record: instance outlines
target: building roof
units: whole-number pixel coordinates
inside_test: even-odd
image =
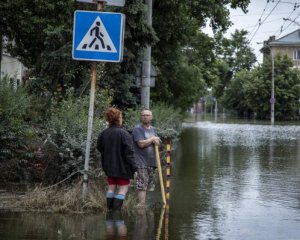
[[[276,40],[275,39],[275,38],[270,41],[269,39],[268,43],[271,46],[287,46],[300,45],[300,29],[298,29]]]

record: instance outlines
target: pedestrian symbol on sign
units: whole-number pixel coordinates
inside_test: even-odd
[[[72,59],[78,60],[110,62],[121,62],[123,57],[124,37],[124,33],[125,15],[120,13],[82,11],[76,10],[74,14],[73,42],[72,49]]]
[[[108,34],[106,29],[104,25],[99,16],[98,16],[93,23],[76,49],[76,50],[80,51],[107,52],[116,53],[117,51],[109,35]]]

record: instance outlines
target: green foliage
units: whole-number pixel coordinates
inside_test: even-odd
[[[153,114],[153,120],[152,124],[157,130],[159,136],[163,141],[168,137],[170,137],[172,141],[176,142],[178,139],[181,132],[182,119],[183,119],[179,109],[175,109],[171,106],[164,103],[158,103],[154,104],[151,110]],[[133,129],[140,121],[140,115],[142,108],[138,108],[136,109],[129,109],[125,112],[125,116],[124,127],[131,133]]]
[[[70,87],[78,88],[84,80],[85,73],[87,70],[86,63],[82,63],[77,61],[73,61],[71,57],[73,18],[73,14],[76,7],[76,1],[70,0],[56,1],[58,0],[40,1],[21,0],[11,1],[5,0],[0,2],[1,32],[6,38],[4,46],[11,55],[18,57],[21,61],[29,70],[27,75],[29,79],[31,91],[43,97],[49,93],[53,93],[57,91],[64,93]]]
[[[230,83],[228,87],[225,91],[225,93],[221,101],[224,106],[229,109],[234,110],[238,113],[239,116],[249,116],[257,109],[253,109],[249,108],[249,102],[252,100],[256,100],[257,95],[258,93],[252,89],[251,90],[249,85],[248,89],[248,92],[251,93],[254,98],[248,99],[246,96],[246,91],[245,89],[247,84],[252,82],[252,85],[255,89],[256,90],[260,90],[261,88],[256,89],[255,81],[258,79],[253,77],[253,73],[252,75],[249,71],[242,71],[238,73],[237,73]]]
[[[199,96],[203,96],[205,93],[205,89],[206,83],[205,85],[204,79],[202,75],[202,69],[194,65],[182,64],[178,67],[176,76],[171,82],[170,88],[176,98],[172,101],[173,105],[185,110],[189,108],[195,102],[199,99]]]
[[[0,80],[0,166],[1,174],[0,181],[4,182],[9,181],[20,181],[28,179],[28,172],[30,172],[32,168],[32,151],[28,140],[36,138],[38,139],[37,133],[27,122],[28,117],[28,112],[32,105],[30,96],[28,95],[23,87],[19,87],[15,85],[16,79],[9,80],[7,77]]]
[[[113,104],[118,106],[123,109],[124,108],[135,106],[139,100],[138,90],[135,84],[135,76],[137,67],[143,53],[143,47],[145,47],[147,43],[154,43],[158,40],[153,29],[147,25],[145,20],[146,16],[146,7],[143,0],[127,0],[122,12],[126,15],[124,48],[124,53],[123,62],[118,64],[116,63],[105,63],[103,79],[101,78],[99,86],[102,88],[107,88],[114,89]]]
[[[15,79],[11,80],[7,77],[0,80],[0,119],[1,123],[0,127],[4,129],[9,128],[13,130],[17,130],[21,127],[23,122],[26,118],[28,110],[30,106],[30,96],[28,95],[23,87],[19,87],[14,84]]]
[[[270,100],[271,94],[272,68],[271,59],[266,59],[266,61],[261,65],[250,71],[243,71],[235,75],[235,76],[225,91],[225,94],[222,100],[223,104],[228,108],[237,111],[240,116],[244,115],[249,116],[253,115],[260,119],[270,119]],[[300,71],[293,67],[292,61],[288,56],[276,55],[275,60],[275,73],[274,79],[275,87],[274,89],[276,101],[275,106],[275,116],[277,120],[284,119],[293,119],[298,113],[300,90]]]
[[[72,91],[67,94],[67,98],[61,101],[53,100],[50,112],[50,118],[47,123],[47,132],[48,136],[45,144],[42,150],[44,152],[45,166],[45,173],[44,180],[51,183],[56,182],[65,178],[74,172],[80,171],[83,167],[87,135],[89,96],[84,96],[80,98],[76,97]],[[103,110],[109,106],[112,100],[110,91],[106,90],[103,90],[96,93],[95,100],[95,116],[93,122],[93,136],[97,136],[97,133],[105,127],[105,123],[103,117]],[[96,151],[92,147],[91,154],[91,165],[96,165]],[[96,137],[93,140],[92,145],[95,145]]]
[[[224,36],[220,33],[216,35],[217,43],[217,53],[221,59],[227,63],[230,68],[230,70],[234,73],[238,72],[242,70],[250,70],[256,61],[256,57],[249,45],[249,40],[248,42],[247,36],[248,32],[245,30],[236,30],[229,39],[222,37]]]
[[[250,1],[222,1],[217,3],[213,1],[167,1],[155,1],[154,4],[153,26],[160,40],[152,49],[154,63],[158,68],[159,75],[157,76],[155,89],[151,89],[154,101],[164,101],[168,103],[184,109],[188,107],[190,100],[186,102],[176,101],[180,95],[194,99],[198,91],[198,99],[203,95],[206,86],[213,86],[220,79],[221,83],[228,75],[216,75],[215,56],[215,41],[199,30],[199,27],[204,27],[209,20],[214,30],[221,29],[221,33],[228,28],[230,24],[229,17],[229,10],[225,5],[235,8],[240,6],[244,10]],[[184,77],[182,76],[190,71],[194,72]],[[180,89],[187,84],[186,88]],[[233,44],[235,40],[228,43]],[[220,86],[225,84],[219,83]]]
[[[18,179],[28,179],[31,172],[23,170],[35,164],[27,159],[38,160],[42,166],[43,174],[39,179],[46,179],[49,183],[59,181],[73,172],[81,170],[86,137],[88,93],[90,78],[90,62],[73,61],[71,55],[73,20],[74,9],[95,10],[95,5],[79,3],[73,0],[51,0],[47,1],[37,0],[17,0],[13,1],[3,0],[0,4],[0,31],[7,39],[4,47],[14,56],[18,57],[29,70],[27,83],[30,88],[31,101],[24,99],[24,106],[15,112],[10,112],[4,101],[0,103],[1,120],[6,121],[1,127],[1,131],[6,131],[4,136],[10,136],[11,142],[19,145],[7,147],[9,151],[26,148],[28,142],[36,142],[25,153],[31,157],[24,158],[17,154],[19,159],[9,156],[8,160],[12,159],[25,174]],[[156,87],[151,89],[151,99],[153,103],[163,102],[167,104],[154,104],[153,109],[156,125],[162,138],[169,135],[176,140],[180,132],[181,120],[178,108],[185,110],[194,101],[204,93],[206,86],[218,85],[224,87],[222,80],[224,73],[233,66],[224,60],[225,64],[215,65],[214,40],[199,30],[209,21],[214,30],[224,31],[230,24],[228,7],[245,9],[250,1],[223,0],[218,2],[212,1],[190,1],[168,0],[154,1],[153,10],[153,28],[145,23],[147,7],[143,0],[127,0],[124,8],[107,7],[107,10],[120,11],[126,15],[124,58],[123,63],[109,63],[97,64],[97,84],[100,89],[111,89],[102,91],[96,98],[93,136],[103,128],[102,114],[105,108],[111,103],[123,109],[129,122],[136,124],[140,120],[129,116],[133,115],[140,116],[137,112],[126,111],[127,108],[138,106],[140,90],[135,85],[135,76],[137,67],[140,63],[144,47],[148,44],[152,46],[152,61],[157,68]],[[93,165],[96,153],[91,153]],[[7,121],[9,128],[4,128]],[[10,104],[21,104],[14,101]]]
[[[215,82],[212,84],[213,90],[213,95],[219,98],[223,95],[225,88],[230,84],[232,79],[234,75],[243,70],[250,70],[254,65],[256,61],[256,57],[249,45],[249,43],[246,37],[247,37],[248,32],[244,30],[236,30],[229,39],[223,37],[223,34],[221,33],[216,34],[216,52],[219,59],[215,61],[212,68],[216,71],[213,72],[216,74]]]
[[[139,95],[140,90],[135,85],[135,79],[136,69],[141,60],[143,49],[147,44],[151,45],[153,53],[152,58],[153,62],[158,68],[157,88],[152,89],[154,101],[164,101],[170,104],[177,98],[177,88],[173,88],[173,81],[178,73],[178,67],[182,69],[187,64],[185,58],[189,53],[185,49],[192,49],[193,55],[188,62],[192,69],[199,68],[206,81],[206,71],[210,68],[214,53],[213,40],[200,32],[199,28],[204,27],[208,21],[215,31],[219,29],[223,32],[230,26],[229,15],[229,8],[241,8],[245,11],[250,1],[223,0],[218,2],[212,1],[190,1],[168,0],[154,1],[153,10],[153,27],[149,27],[145,21],[147,7],[143,0],[127,0],[124,8],[106,7],[108,11],[122,11],[126,16],[124,55],[124,61],[118,64],[112,63],[104,64],[102,77],[99,86],[106,88],[114,89],[113,103],[123,108],[134,106],[140,102]],[[52,0],[46,1],[17,0],[13,1],[3,0],[0,4],[0,28],[2,33],[7,39],[4,47],[13,55],[18,57],[25,65],[30,70],[28,74],[30,85],[32,92],[43,97],[59,92],[63,97],[68,88],[74,88],[79,92],[83,91],[90,67],[88,62],[73,61],[71,55],[73,20],[73,14],[75,9],[95,10],[95,4],[84,4],[71,0]],[[192,84],[199,83],[199,73],[188,76]],[[184,78],[177,78],[179,87],[185,84]],[[186,108],[187,103],[176,106]],[[200,83],[194,88],[199,90]]]

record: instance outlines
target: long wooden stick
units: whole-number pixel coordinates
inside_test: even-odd
[[[162,198],[162,200],[165,207],[166,204],[166,199],[165,195],[164,184],[163,180],[161,164],[160,159],[159,153],[158,146],[156,143],[155,146],[156,159],[157,163],[158,171],[160,183]]]

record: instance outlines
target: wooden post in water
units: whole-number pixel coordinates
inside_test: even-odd
[[[170,138],[168,137],[167,136],[166,153],[166,198],[167,204],[169,204],[170,194]]]
[[[170,149],[171,151],[170,142],[170,138],[168,135],[167,139],[166,150],[166,203],[165,220],[165,240],[168,240],[169,238],[169,233],[168,229],[169,223],[169,213],[170,195]]]

